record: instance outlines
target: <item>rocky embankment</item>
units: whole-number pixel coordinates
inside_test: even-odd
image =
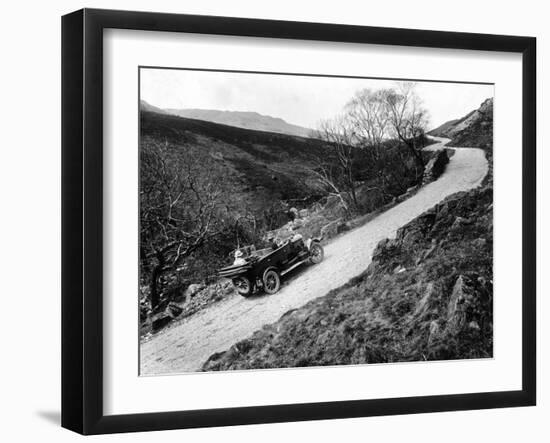
[[[381,241],[374,251],[371,263],[365,272],[342,287],[287,313],[276,322],[267,326],[223,352],[213,354],[203,366],[206,371],[238,369],[312,366],[492,357],[492,331],[492,251],[493,247],[492,186],[487,184],[482,188],[454,194],[399,229],[395,238]]]
[[[488,98],[475,110],[460,119],[452,120],[429,132],[430,135],[442,137],[446,137],[451,139],[450,145],[460,147],[477,147],[486,150],[492,150],[493,140],[493,98]]]

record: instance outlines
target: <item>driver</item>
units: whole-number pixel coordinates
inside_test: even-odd
[[[271,248],[272,249],[274,250],[279,248],[279,245],[272,235],[268,238],[268,242]]]
[[[303,240],[303,236],[301,234],[297,233],[295,234],[294,234],[291,240],[294,243],[299,242],[297,241]]]
[[[294,249],[297,253],[298,252],[304,247],[303,237],[300,233],[295,233],[292,237],[290,241],[292,245],[293,251]]]

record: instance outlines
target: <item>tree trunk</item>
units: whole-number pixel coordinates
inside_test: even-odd
[[[419,167],[420,167],[421,175],[422,176],[424,172],[424,167],[425,167],[423,159],[421,154],[419,150],[416,149],[416,147],[415,138],[409,139],[405,138],[399,131],[398,133],[398,137],[401,141],[403,143],[407,146],[410,151],[415,159]]]
[[[422,176],[424,172],[425,165],[421,153],[418,149],[416,149],[414,142],[410,142],[406,143],[414,157],[420,169],[420,176]]]
[[[336,194],[332,194],[337,196],[340,200],[344,208],[345,212],[349,214],[350,213],[349,206],[346,202],[341,192]]]
[[[158,252],[158,264],[154,266],[152,271],[151,278],[150,288],[151,292],[150,291],[151,309],[153,310],[159,305],[160,299],[160,294],[161,296],[159,285],[159,279],[164,271],[164,260],[161,254]]]
[[[351,194],[354,207],[355,210],[358,211],[358,203],[356,193],[355,185],[353,183],[351,186]]]

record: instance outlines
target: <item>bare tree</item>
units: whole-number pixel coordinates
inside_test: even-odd
[[[345,106],[346,116],[352,129],[355,145],[360,148],[363,154],[368,160],[368,164],[364,166],[361,175],[373,178],[376,176],[384,182],[387,178],[384,169],[381,164],[381,154],[383,153],[384,143],[387,141],[390,129],[390,119],[388,106],[385,99],[386,95],[385,91],[375,90],[366,88],[357,91]]]
[[[422,171],[424,170],[424,162],[420,150],[424,146],[418,141],[424,134],[428,124],[428,115],[427,110],[423,107],[422,102],[415,89],[417,84],[409,82],[404,82],[397,85],[396,89],[390,89],[382,91],[387,108],[389,119],[390,129],[390,134],[397,138],[407,146]]]
[[[312,171],[316,178],[320,187],[329,194],[337,196],[341,201],[346,211],[350,211],[350,202],[356,210],[358,206],[354,165],[355,150],[353,129],[346,115],[341,115],[332,119],[322,121],[316,134],[316,137],[327,142],[335,158],[319,159],[316,166]],[[346,194],[348,194],[351,201],[346,201]]]
[[[222,202],[222,188],[215,178],[204,171],[204,165],[189,159],[185,161],[170,156],[168,143],[160,144],[145,142],[142,146],[140,168],[141,185],[140,190],[140,256],[143,270],[148,273],[149,279],[151,305],[153,309],[159,304],[161,292],[161,277],[169,271],[174,271],[189,257],[210,239],[220,233],[223,227],[219,221],[220,213],[223,209]]]
[[[392,190],[389,195],[401,192],[408,187],[403,181],[398,171],[402,171],[406,166],[404,156],[398,152],[393,155],[390,151],[397,145],[391,139],[396,139],[401,143],[405,141],[409,142],[407,130],[398,125],[398,132],[394,128],[397,112],[396,106],[402,105],[403,123],[409,119],[409,97],[405,94],[403,102],[398,102],[399,92],[393,89],[374,90],[366,88],[358,91],[346,105],[347,116],[353,129],[354,141],[369,160],[367,167],[369,171],[367,175],[371,178],[377,177],[384,193]],[[415,148],[413,154],[416,161],[419,154]],[[398,133],[404,136],[400,139]],[[366,174],[362,171],[362,176]]]
[[[315,167],[312,171],[317,180],[317,184],[319,189],[326,194],[336,197],[339,199],[345,211],[348,213],[350,212],[350,205],[345,197],[346,194],[344,189],[339,182],[339,174],[336,167],[328,162],[319,159]]]
[[[353,129],[353,133],[359,145],[364,148],[369,148],[378,153],[383,143],[388,137],[390,129],[390,112],[386,100],[387,91],[376,91],[366,88],[356,92],[352,99],[346,105],[346,109],[350,124]]]
[[[319,185],[325,193],[337,196],[347,210],[358,208],[357,194],[358,190],[358,178],[364,181],[376,180],[380,185],[365,189],[363,186],[362,191],[379,189],[386,195],[400,195],[409,185],[408,171],[414,174],[413,183],[424,172],[424,162],[421,151],[424,145],[422,141],[428,122],[428,115],[415,89],[415,83],[397,83],[395,88],[376,90],[366,88],[356,92],[346,105],[343,114],[333,119],[322,122],[313,137],[327,141],[335,154],[335,162],[330,159],[322,159],[314,170]],[[412,156],[416,165],[412,172],[409,160]],[[408,154],[400,150],[403,145],[408,149]]]

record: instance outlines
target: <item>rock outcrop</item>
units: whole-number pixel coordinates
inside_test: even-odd
[[[143,316],[143,322],[141,326],[141,336],[156,332],[164,328],[175,320],[183,319],[220,300],[228,296],[234,292],[234,288],[229,280],[225,280],[213,284],[207,285],[200,283],[189,285],[186,290],[178,295],[173,297],[172,300],[163,306],[156,312],[149,316]]]
[[[477,147],[492,151],[493,139],[493,98],[488,98],[476,109],[460,119],[452,120],[429,132],[430,135],[446,137],[451,139],[450,146],[457,147]]]

